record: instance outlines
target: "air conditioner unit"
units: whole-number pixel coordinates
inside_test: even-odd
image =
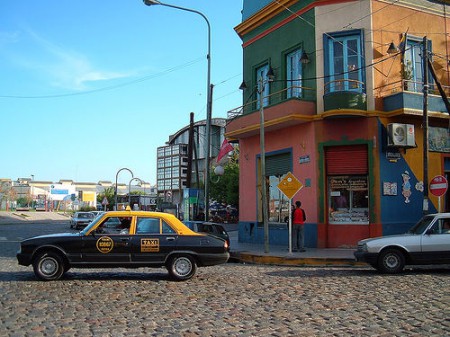
[[[387,125],[388,137],[388,146],[407,147],[416,147],[415,140],[414,125],[410,124],[392,123]]]

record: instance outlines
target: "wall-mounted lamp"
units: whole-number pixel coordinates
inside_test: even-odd
[[[270,65],[268,72],[267,71],[267,76],[269,80],[269,81],[273,81],[275,77],[274,71],[272,67]]]
[[[247,85],[246,85],[245,81],[242,81],[241,85],[239,87],[240,90],[244,90],[247,89]]]
[[[306,64],[310,62],[310,60],[306,52],[304,50],[300,59],[300,61],[302,64]]]
[[[387,54],[391,55],[397,53],[398,51],[398,49],[393,42],[391,42],[387,51]]]

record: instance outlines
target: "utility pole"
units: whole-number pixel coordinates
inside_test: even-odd
[[[188,145],[188,159],[187,172],[186,187],[189,188],[191,187],[192,173],[192,167],[193,153],[194,133],[193,127],[194,123],[194,113],[192,112],[191,111],[190,116],[189,132]]]
[[[428,56],[427,39],[426,35],[423,39],[423,49],[422,53],[423,71],[423,176],[424,197],[423,204],[423,214],[427,214],[429,209],[428,188]]]

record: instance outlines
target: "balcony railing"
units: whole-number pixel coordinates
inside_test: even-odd
[[[417,82],[409,80],[401,80],[394,82],[375,88],[376,95],[383,99],[383,110],[387,112],[402,109],[410,109],[419,111],[423,109],[423,82]],[[445,113],[447,112],[445,104],[438,90],[436,85],[430,85],[428,92],[428,111],[435,112]],[[442,86],[447,98],[450,94],[450,86]]]
[[[410,80],[400,80],[375,88],[375,89],[379,94],[380,97],[388,96],[402,91],[406,92],[419,93],[423,93],[423,82],[418,82]],[[429,88],[428,93],[432,95],[440,95],[436,85],[430,85]],[[450,97],[450,86],[446,86],[442,85],[442,87],[447,97]]]
[[[352,92],[361,93],[365,92],[365,83],[361,81],[348,79],[338,79],[340,80],[335,80],[328,82],[324,85],[324,91],[325,95],[334,92],[350,91]]]
[[[272,93],[264,98],[264,102],[269,102],[268,104],[264,104],[264,108],[271,106],[284,102],[292,100],[309,101],[316,101],[316,89],[302,86],[291,86],[278,91]],[[231,120],[239,116],[253,112],[259,110],[259,100],[255,89],[252,95],[248,98],[248,102],[243,105],[231,110],[227,112],[227,119]]]

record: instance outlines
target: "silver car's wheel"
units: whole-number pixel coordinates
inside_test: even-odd
[[[197,268],[195,261],[191,256],[187,255],[180,255],[172,257],[169,263],[168,269],[170,276],[177,280],[186,280],[191,278],[195,275]]]
[[[378,268],[381,272],[388,273],[392,274],[401,272],[404,268],[405,264],[405,256],[400,250],[396,249],[386,249],[380,253],[380,256],[378,262]]]
[[[58,253],[52,252],[41,253],[33,262],[33,267],[35,275],[39,278],[46,281],[55,280],[59,279],[61,277],[65,270],[63,261],[61,257]]]

